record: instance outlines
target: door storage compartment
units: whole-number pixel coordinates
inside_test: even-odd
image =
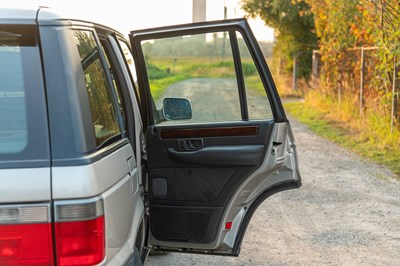
[[[211,225],[219,224],[218,218],[221,217],[222,212],[222,208],[211,208],[191,207],[187,207],[183,209],[181,207],[167,206],[153,206],[151,209],[151,220],[153,236],[159,240],[191,242],[200,243],[208,243],[213,240],[218,228]]]

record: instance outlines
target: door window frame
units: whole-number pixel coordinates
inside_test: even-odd
[[[148,126],[155,125],[154,116],[154,110],[147,71],[146,70],[146,63],[143,51],[140,42],[151,39],[158,39],[172,37],[219,32],[225,31],[229,33],[235,65],[242,115],[242,121],[238,122],[248,121],[248,113],[243,71],[241,64],[239,47],[237,40],[236,31],[242,35],[245,42],[251,55],[265,89],[271,108],[275,122],[288,122],[285,113],[270,72],[264,57],[255,37],[252,33],[249,25],[245,19],[234,19],[236,20],[219,21],[219,23],[211,22],[205,22],[182,25],[164,27],[147,30],[132,31],[129,35],[130,41],[133,48],[133,54],[138,72],[138,77],[139,87],[143,88],[141,96],[141,100],[143,104],[142,108],[145,108],[143,119],[144,125]]]

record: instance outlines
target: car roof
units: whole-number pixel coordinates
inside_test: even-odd
[[[0,8],[0,23],[2,24],[15,23],[19,24],[26,23],[31,22],[29,23],[35,22],[38,9],[39,8]]]
[[[42,6],[33,6],[29,7],[10,7],[6,8],[2,7],[0,9],[0,24],[29,24],[50,25],[69,25],[74,24],[85,25],[90,27],[94,27],[94,26],[110,30],[121,35],[118,31],[107,26],[97,23],[88,21],[81,17],[77,17],[73,14],[69,14],[64,11]]]
[[[73,20],[82,21],[82,18],[76,17],[72,14],[69,14],[64,11],[62,11],[55,9],[43,6],[26,6],[22,7],[0,7],[0,21],[4,22],[9,21],[16,21],[14,22],[23,21],[35,21],[39,22],[48,21]]]

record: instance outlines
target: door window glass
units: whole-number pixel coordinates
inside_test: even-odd
[[[106,61],[107,66],[110,71],[112,81],[113,89],[117,99],[119,115],[120,114],[122,119],[121,123],[123,124],[121,126],[122,130],[126,132],[126,124],[127,126],[126,116],[127,112],[125,100],[123,96],[122,90],[122,86],[116,72],[117,70],[114,66],[110,60],[112,55],[111,54],[109,43],[104,39],[102,39],[101,42],[102,50],[103,50]]]
[[[248,109],[248,115],[250,120],[269,120],[273,119],[273,115],[269,101],[263,83],[247,46],[245,42],[241,33],[237,32],[237,37],[240,54],[241,59],[245,85]]]
[[[155,123],[203,123],[229,121],[254,120],[273,120],[273,114],[264,85],[260,76],[256,65],[241,33],[217,32],[201,34],[157,39],[147,40],[141,43],[147,70],[151,95],[155,106],[153,111]],[[184,115],[175,120],[169,120],[169,116],[165,114],[164,98],[185,98],[190,101],[192,108],[191,116],[181,108],[185,103],[177,108]],[[235,58],[233,54],[232,43],[237,44],[239,52]],[[247,96],[242,98],[242,107],[239,91]],[[231,41],[230,36],[235,37]]]
[[[74,31],[74,33],[79,52],[84,73],[84,77],[89,98],[91,112],[96,140],[96,145],[99,146],[108,140],[115,136],[121,135],[116,111],[117,109],[111,86],[107,78],[105,70],[100,59],[100,50],[97,45],[92,32],[88,31]]]
[[[239,94],[231,45],[228,32],[216,32],[216,33],[192,35],[151,40],[142,43],[148,76],[151,94],[157,110],[154,110],[154,119],[156,123],[199,123],[229,121],[238,121],[242,119]],[[166,121],[160,113],[164,98],[187,98],[192,104],[192,115],[190,119]]]

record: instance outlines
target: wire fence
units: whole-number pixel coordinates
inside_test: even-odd
[[[354,100],[354,107],[359,112],[360,116],[365,116],[369,111],[376,110],[383,110],[390,113],[390,127],[392,132],[394,128],[399,126],[400,117],[399,94],[399,77],[398,73],[399,69],[397,65],[400,61],[395,58],[389,63],[386,71],[377,68],[381,65],[379,54],[380,51],[378,47],[359,47],[346,50],[341,59],[338,66],[339,72],[336,76],[336,81],[327,76],[329,66],[323,64],[320,50],[313,50],[312,77],[312,83],[314,88],[321,88],[322,76],[334,83],[333,90],[337,97],[337,101],[340,105],[345,97]]]

